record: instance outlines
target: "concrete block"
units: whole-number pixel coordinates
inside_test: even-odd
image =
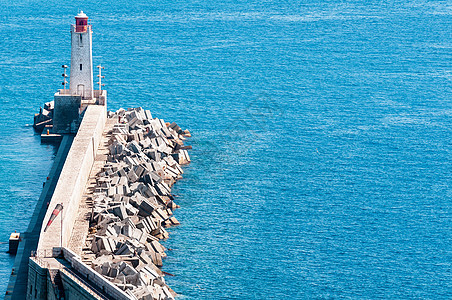
[[[137,113],[137,112],[134,108],[131,112],[126,115],[126,118],[129,124],[130,124],[130,122],[134,119],[141,119],[141,115]]]
[[[162,127],[161,131],[166,138],[173,138],[173,136],[170,130],[165,126],[166,127]]]
[[[127,213],[124,205],[119,205],[121,206],[117,206],[113,209],[113,213],[117,216],[122,220],[123,220],[128,217],[128,215]]]
[[[170,124],[169,128],[171,128],[178,133],[181,133],[182,131],[182,129],[174,122]]]
[[[166,213],[168,216],[172,216],[173,213],[171,209],[167,208],[165,209],[164,207],[163,209]]]
[[[159,135],[160,136],[155,137],[157,138],[155,139],[158,147],[165,146],[169,145],[168,144],[167,140],[165,140],[167,139],[163,137]]]
[[[156,171],[152,171],[149,173],[151,176],[153,181],[158,183],[162,182],[162,178]],[[154,163],[153,166],[154,168]]]
[[[162,145],[158,147],[157,150],[168,155],[172,154],[172,152],[173,152],[171,147],[169,147],[166,145]]]
[[[149,234],[158,228],[156,223],[152,218],[148,216],[141,221],[144,226],[144,227]]]
[[[129,245],[124,243],[124,245],[123,243],[121,247],[119,247],[119,249],[114,253],[117,255],[128,255],[132,253],[133,253],[133,252],[130,246]]]
[[[172,217],[168,220],[170,220],[171,224],[175,226],[180,225],[180,222],[174,217]]]
[[[159,119],[152,119],[154,120],[150,121],[150,125],[155,133],[156,132],[162,127],[159,121],[157,120]]]
[[[132,170],[130,170],[127,175],[127,176],[129,180],[129,182],[133,183],[136,182],[139,178],[136,173]]]
[[[137,125],[143,125],[143,122],[136,117],[133,117],[133,118],[129,120],[128,124],[130,129],[136,129],[137,127]]]
[[[142,148],[142,149],[146,149],[151,147],[151,141],[149,137],[145,137],[147,138],[143,138],[139,143]]]
[[[144,252],[146,251],[141,251],[140,255],[139,253],[139,258],[141,262],[145,265],[148,265],[153,264],[153,263],[150,257]],[[149,266],[148,268],[150,268]]]
[[[167,165],[166,161],[161,161],[156,164],[160,167],[160,169],[164,171],[167,166]]]
[[[177,153],[172,153],[171,155],[178,164],[183,164],[184,162],[184,156],[179,152],[175,152]]]
[[[140,180],[142,180],[145,184],[150,185],[152,186],[154,183],[154,182],[151,175],[148,173],[144,175]]]
[[[168,194],[171,194],[171,188],[167,185],[165,181],[163,181],[158,184],[160,185],[166,190]]]
[[[154,186],[157,191],[159,195],[169,195],[168,191],[165,189],[163,185],[162,186],[163,180],[162,182],[155,185]]]
[[[98,251],[105,250],[109,252],[112,252],[112,250],[109,243],[108,242],[107,238],[102,237],[96,241],[97,245],[97,249],[100,250]]]
[[[181,150],[181,151],[183,154],[185,158],[185,159],[187,162],[188,163],[191,161],[187,150]]]
[[[134,207],[138,208],[141,203],[145,198],[137,191],[138,192],[135,192],[133,196],[130,197],[130,199],[129,203],[133,205]]]
[[[134,165],[133,170],[137,176],[138,177],[142,177],[143,173],[145,172],[145,168],[143,166],[139,165],[136,166],[135,167]]]
[[[150,144],[149,149],[157,149],[158,147],[158,145],[156,137],[151,138],[150,136]]]
[[[165,122],[164,119],[156,119],[160,122],[161,126],[162,127],[167,127]]]
[[[132,239],[130,239],[126,242],[129,243],[132,247],[132,248],[138,251],[138,250],[146,248],[145,247],[145,246],[141,244],[138,240]],[[136,228],[134,232],[138,231],[137,230]],[[132,237],[136,237],[135,235]]]
[[[137,228],[132,231],[132,235],[131,238],[133,238],[137,240],[138,241],[139,241],[142,235],[142,231],[139,229]]]
[[[127,149],[128,149],[135,153],[139,153],[141,150],[141,148],[137,141],[134,140],[127,144]]]
[[[137,154],[136,154],[130,158],[134,161],[134,165],[138,165],[142,163],[143,162],[141,158],[142,153],[141,152]],[[145,156],[144,153],[143,155]]]
[[[175,169],[169,166],[167,166],[166,170],[165,168],[165,173],[171,177],[176,178],[178,175],[178,171]]]
[[[154,263],[156,266],[161,267],[163,266],[162,257],[160,253],[155,253],[155,257],[156,259]]]
[[[173,201],[171,200],[166,203],[167,207],[173,211],[178,208],[180,207]]]
[[[108,275],[110,270],[110,263],[108,262],[104,262],[106,263],[102,264],[101,270],[101,274],[104,275]]]
[[[107,237],[108,235],[117,237],[118,236],[117,232],[113,226],[107,226],[107,227],[106,231]]]
[[[135,274],[133,275],[127,275],[126,278],[126,282],[134,286],[138,286],[137,285],[139,278],[139,274]]]
[[[156,192],[153,187],[149,185],[145,185],[146,188],[145,189],[144,187],[142,192],[145,197],[149,199],[154,199],[156,194]]]
[[[101,266],[97,266],[97,265],[93,267],[96,272],[100,274],[102,273],[102,271]]]
[[[145,118],[150,121],[153,119],[150,110],[146,110],[144,111],[145,113]]]
[[[139,232],[140,232],[139,236],[138,236],[137,240],[140,244],[144,244],[148,239],[148,233],[140,230]]]
[[[127,196],[131,195],[131,191],[128,185],[126,184],[127,185],[123,185],[119,186],[122,188],[122,194],[126,196]]]
[[[132,267],[127,264],[126,265],[122,270],[121,273],[122,273],[128,276],[130,275],[134,275],[138,274],[137,270],[136,270]]]
[[[125,207],[126,211],[128,215],[129,216],[133,216],[138,214],[139,210],[131,205],[132,204],[129,204],[125,205]]]
[[[163,239],[168,239],[169,238],[169,234],[163,227],[162,229],[162,233]]]
[[[97,253],[101,250],[98,249],[97,243],[95,239],[93,239],[91,247],[91,250],[94,252],[92,253]]]
[[[139,221],[136,225],[137,228],[143,230],[147,231],[148,233],[148,229],[146,228],[145,227],[145,226],[142,221]]]
[[[163,246],[158,242],[157,241],[153,241],[150,243],[155,252],[162,254],[164,254],[165,250]]]
[[[139,215],[146,216],[148,216],[156,208],[154,204],[150,201],[147,199],[143,199],[143,200],[140,204],[138,210],[139,208]]]
[[[163,159],[167,162],[168,167],[169,166],[174,167],[174,165],[178,164],[177,163],[172,156],[168,156]]]
[[[144,140],[144,135],[142,130],[137,130],[136,135],[137,133],[138,139],[138,141],[140,141]]]
[[[123,186],[117,186],[116,189],[116,194],[121,196],[122,194],[123,196],[124,192]]]
[[[146,153],[149,158],[157,162],[159,162],[161,160],[161,156],[160,152],[159,152],[155,149],[151,149],[152,150],[148,150]]]
[[[124,194],[124,190],[123,186],[116,186],[115,189],[115,193],[113,196],[112,194],[113,198],[119,198],[120,200],[120,197]]]
[[[109,252],[114,252],[116,249],[117,244],[114,240],[110,238],[106,238],[106,242],[107,242],[109,246],[109,250],[110,249],[112,250]]]
[[[121,272],[129,265],[123,261],[122,261],[120,262],[119,263],[119,270],[118,268],[119,272],[123,273]]]
[[[133,236],[133,232],[134,228],[128,224],[124,226],[123,226],[121,230],[121,233],[126,236],[128,237],[132,237]]]
[[[174,298],[167,285],[165,284],[166,285],[162,285],[163,295],[164,293],[164,299],[174,299]]]
[[[156,218],[158,219],[159,218],[163,221],[167,220],[168,218],[169,220],[169,216],[166,210],[161,210],[163,209],[159,208],[155,210],[152,215]]]
[[[127,174],[124,174],[124,176],[119,177],[118,185],[128,185],[128,179]]]
[[[118,275],[119,272],[118,269],[114,268],[111,268],[109,273],[108,276],[114,278]]]
[[[137,164],[130,156],[126,156],[124,159],[124,162],[128,164],[131,167]]]
[[[138,190],[140,186],[143,183],[141,182],[135,182],[130,185],[130,190],[133,191],[131,192],[135,194]]]
[[[109,189],[108,187],[107,194],[109,196],[114,196],[116,193],[116,188],[114,187],[110,187]]]
[[[127,171],[122,168],[123,169],[119,169],[117,173],[122,179],[124,177],[127,176]]]
[[[138,109],[136,110],[141,120],[147,119],[146,113],[144,109],[142,107],[138,107],[140,108],[136,108]]]
[[[177,162],[173,167],[178,170],[178,174],[183,174],[184,173],[182,168],[181,167]]]
[[[114,176],[110,178],[110,181],[111,179],[110,184],[113,186],[117,185],[120,179],[120,177],[118,176]]]
[[[151,259],[154,265],[161,267],[162,265],[162,258],[160,254],[156,252],[155,251],[152,246],[148,243],[146,245],[148,249],[149,256]]]

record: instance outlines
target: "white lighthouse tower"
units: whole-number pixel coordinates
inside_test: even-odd
[[[71,26],[71,53],[70,76],[70,93],[73,95],[78,95],[82,96],[82,99],[93,99],[93,73],[92,50],[92,30],[91,25],[88,25],[88,17],[82,10],[75,18],[76,24]]]
[[[101,73],[102,66],[98,66],[99,70],[99,90],[93,90],[93,70],[92,47],[92,27],[88,22],[88,17],[82,10],[75,18],[75,24],[71,25],[71,53],[70,76],[69,89],[66,89],[66,73],[63,74],[63,89],[60,89],[54,96],[55,103],[53,123],[53,133],[63,133],[76,132],[81,115],[88,105],[102,105],[106,106],[107,91],[102,89],[103,84],[101,83],[103,77]],[[63,64],[63,68],[68,67]]]

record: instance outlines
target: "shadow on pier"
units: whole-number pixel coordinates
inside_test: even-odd
[[[27,293],[28,271],[29,258],[32,250],[36,252],[43,220],[47,210],[47,204],[50,202],[69,151],[73,142],[74,136],[70,135],[65,135],[60,143],[59,148],[52,167],[39,199],[26,232],[21,235],[22,240],[20,243],[10,278],[5,297],[5,299],[24,299],[24,297]]]

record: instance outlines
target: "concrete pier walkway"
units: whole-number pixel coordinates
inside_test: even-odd
[[[83,195],[78,208],[77,217],[75,221],[70,242],[69,243],[69,248],[77,254],[82,256],[83,262],[86,263],[94,258],[94,253],[91,255],[86,255],[86,253],[82,253],[82,248],[86,247],[85,244],[89,227],[89,222],[93,206],[93,201],[92,199],[94,190],[96,186],[98,175],[105,164],[107,160],[107,156],[109,153],[108,144],[114,124],[118,122],[118,118],[109,118],[106,122],[104,130],[100,141],[89,177],[85,187]]]
[[[14,264],[13,270],[11,274],[5,297],[5,299],[24,299],[27,292],[28,270],[29,259],[31,251],[36,251],[40,235],[40,233],[44,217],[47,211],[47,203],[50,203],[51,199],[59,178],[68,153],[75,137],[70,135],[65,135],[61,142],[51,170],[49,174],[49,180],[47,180],[40,196],[26,232],[21,235],[21,240]]]

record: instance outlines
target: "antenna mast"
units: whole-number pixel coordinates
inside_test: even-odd
[[[63,70],[64,68],[64,73],[62,74],[63,78],[63,82],[62,83],[64,91],[66,88],[66,84],[68,83],[66,79],[68,77],[66,73],[66,69],[69,67],[66,65],[62,65]]]
[[[99,80],[97,83],[99,84],[99,97],[102,93],[102,86],[105,86],[105,84],[102,84],[102,78],[105,78],[105,76],[102,76],[102,69],[104,69],[104,67],[100,65],[97,66],[97,67],[99,70],[99,74],[96,76],[100,79]]]

